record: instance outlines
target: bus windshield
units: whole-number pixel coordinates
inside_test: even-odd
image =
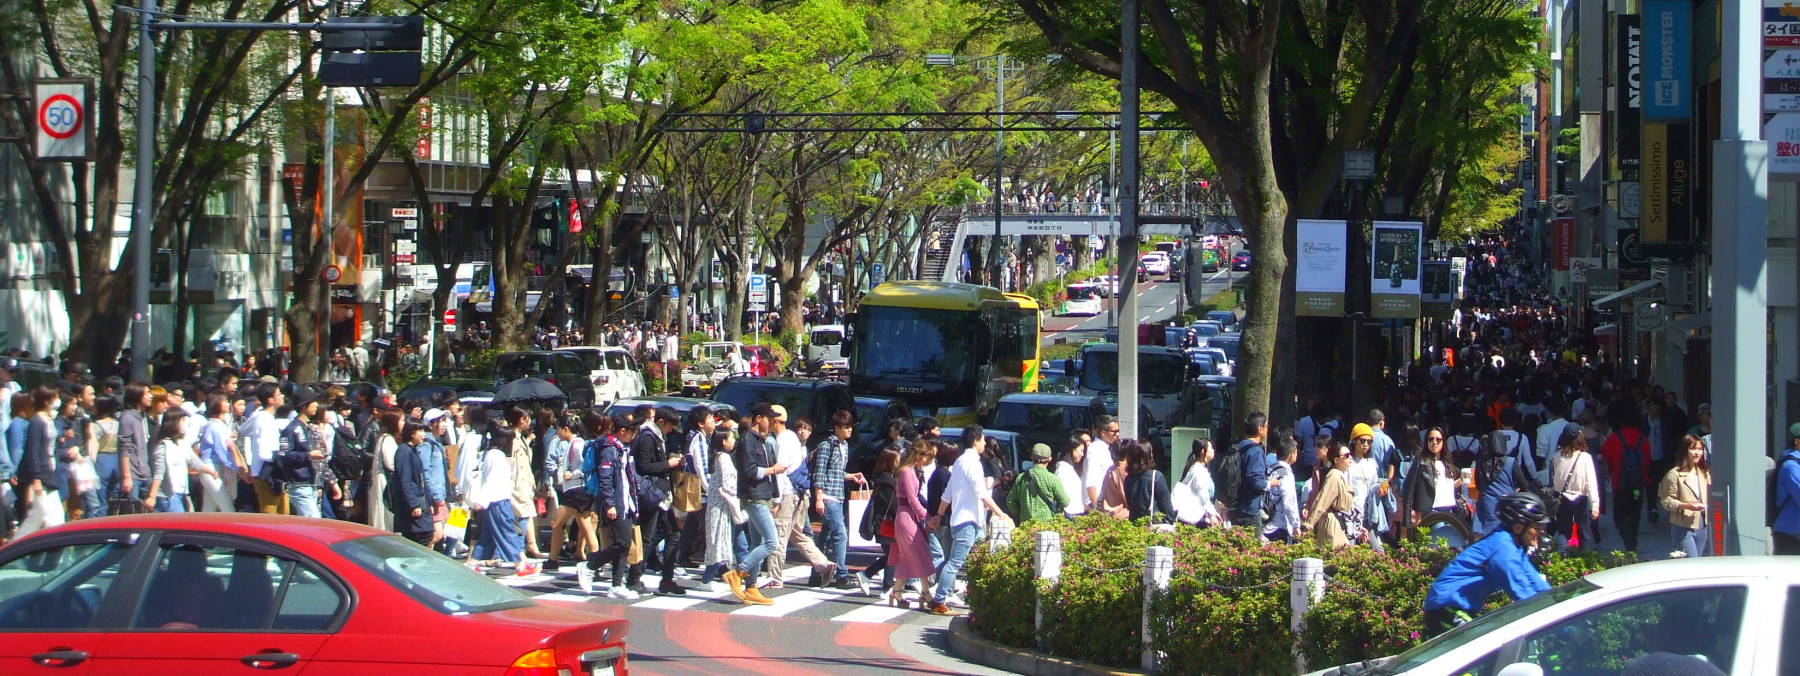
[[[1141,392],[1152,394],[1175,394],[1182,390],[1188,365],[1182,357],[1164,354],[1140,354],[1138,367],[1139,387]],[[1117,391],[1118,355],[1117,351],[1091,351],[1084,354],[1080,382],[1082,387],[1089,390],[1108,392]]]
[[[853,363],[854,375],[867,378],[911,377],[955,384],[972,382],[977,355],[985,351],[977,348],[980,338],[975,313],[963,311],[877,306],[865,307],[859,312],[857,332],[863,339],[855,341],[856,353]]]

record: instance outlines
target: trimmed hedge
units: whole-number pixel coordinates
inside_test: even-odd
[[[1428,585],[1456,553],[1415,537],[1379,554],[1363,546],[1327,551],[1308,541],[1292,545],[1262,542],[1241,529],[1198,529],[1184,526],[1171,533],[1152,532],[1146,526],[1092,515],[1080,519],[1021,523],[1008,550],[991,553],[979,545],[969,561],[971,624],[978,634],[1004,644],[1044,650],[1057,656],[1114,666],[1136,667],[1140,660],[1143,611],[1141,570],[1145,547],[1159,545],[1174,548],[1174,568],[1168,592],[1153,600],[1150,613],[1152,638],[1174,674],[1293,673],[1295,641],[1288,598],[1293,560],[1308,557],[1323,558],[1332,572],[1324,598],[1308,612],[1297,646],[1313,668],[1372,659],[1401,652],[1421,641],[1421,608]],[[1062,534],[1064,563],[1058,585],[1042,584],[1045,626],[1042,637],[1033,629],[1035,533],[1046,528]],[[1584,554],[1550,556],[1539,565],[1554,586],[1597,570],[1634,562],[1634,557]]]

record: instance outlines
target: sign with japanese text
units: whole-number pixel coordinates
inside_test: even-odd
[[[1346,222],[1341,220],[1315,220],[1301,219],[1296,225],[1295,296],[1295,314],[1302,316],[1319,316],[1342,317],[1346,310],[1346,278],[1348,262],[1348,231]]]

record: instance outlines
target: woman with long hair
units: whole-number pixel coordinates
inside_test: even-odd
[[[1332,548],[1347,546],[1352,542],[1351,529],[1358,528],[1351,491],[1345,476],[1353,462],[1351,450],[1347,447],[1337,446],[1331,453],[1329,467],[1313,502],[1313,509],[1306,517],[1305,524],[1319,544]]]
[[[470,502],[480,525],[479,539],[472,550],[471,558],[485,565],[516,564],[522,556],[524,544],[513,503],[515,434],[512,429],[501,426],[489,431],[486,445],[480,453],[478,477],[468,492]]]
[[[899,508],[898,475],[902,459],[898,445],[889,444],[876,453],[867,473],[871,488],[871,499],[864,516],[867,528],[859,522],[858,529],[866,531],[881,548],[881,555],[858,573],[858,584],[865,589],[869,587],[868,579],[877,575],[883,575],[878,588],[885,589],[892,576],[890,561],[894,547]]]
[[[1447,451],[1447,437],[1442,427],[1432,426],[1425,430],[1422,445],[1404,483],[1407,509],[1411,516],[1411,523],[1417,524],[1430,514],[1436,512],[1456,513],[1457,507],[1457,495],[1460,482],[1460,473]]]
[[[1711,478],[1703,440],[1691,433],[1683,437],[1682,444],[1684,451],[1680,459],[1680,464],[1664,475],[1659,488],[1661,506],[1668,512],[1672,538],[1678,549],[1670,554],[1674,558],[1707,556],[1709,548],[1705,532],[1708,514],[1706,502]]]
[[[1068,501],[1064,508],[1064,514],[1071,518],[1085,514],[1087,510],[1086,494],[1083,488],[1080,470],[1087,446],[1091,441],[1086,431],[1078,429],[1072,432],[1068,445],[1054,466],[1054,473],[1061,484]]]
[[[1210,471],[1210,464],[1216,456],[1216,447],[1210,439],[1195,439],[1181,479],[1182,489],[1191,493],[1197,502],[1197,507],[1191,514],[1177,514],[1186,523],[1203,527],[1219,525],[1225,521],[1217,506],[1215,483]]]
[[[895,582],[887,593],[888,603],[898,607],[905,607],[904,590],[910,580],[919,580],[922,590],[924,580],[934,574],[932,550],[929,544],[932,534],[924,529],[929,516],[928,508],[918,496],[924,469],[934,460],[933,443],[920,438],[914,441],[904,458],[899,458],[892,474],[894,487],[892,540],[884,553],[887,564],[882,588],[888,588],[887,580]],[[881,464],[885,464],[889,452],[884,452]],[[921,607],[927,606],[927,599],[921,596]]]
[[[1174,510],[1171,504],[1169,490],[1160,473],[1148,446],[1132,439],[1120,443],[1119,454],[1125,462],[1126,474],[1123,485],[1129,519],[1134,520],[1149,517],[1153,523],[1174,518]]]
[[[1596,473],[1593,457],[1581,428],[1571,425],[1564,427],[1557,441],[1557,454],[1551,459],[1552,489],[1562,493],[1564,505],[1557,516],[1557,534],[1565,539],[1565,544],[1578,546],[1585,544],[1590,548],[1597,543],[1594,525],[1600,514],[1600,484]]]
[[[711,457],[707,460],[710,471],[704,529],[705,550],[703,562],[705,566],[700,582],[707,585],[721,578],[722,574],[734,565],[736,553],[733,534],[749,519],[739,499],[739,481],[734,459],[737,437],[735,432],[729,429],[714,429],[709,441],[709,450]]]
[[[153,441],[152,468],[147,505],[158,512],[192,512],[188,502],[189,476],[211,472],[214,477],[217,471],[205,465],[184,440],[191,417],[175,410],[166,413]]]
[[[403,416],[397,409],[375,411],[373,421],[379,433],[371,459],[371,470],[368,476],[369,487],[366,502],[368,526],[384,530],[394,530],[394,515],[388,495],[388,479],[396,470],[396,453],[400,450]],[[407,451],[415,452],[409,444]]]

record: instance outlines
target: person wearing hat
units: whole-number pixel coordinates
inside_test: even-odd
[[[436,546],[444,538],[444,527],[449,516],[448,501],[447,472],[448,464],[445,440],[449,438],[455,421],[449,410],[434,408],[427,411],[423,418],[423,427],[426,433],[422,441],[414,446],[424,475],[428,506],[427,511],[433,524],[433,535],[427,546]]]
[[[325,435],[332,433],[325,422],[322,413],[323,408],[320,393],[308,387],[299,387],[293,394],[294,418],[282,432],[274,457],[274,478],[282,487],[294,516],[321,517],[319,492],[326,456]]]
[[[1006,499],[1007,510],[1018,523],[1051,519],[1060,515],[1069,502],[1068,496],[1063,489],[1062,483],[1048,468],[1053,456],[1052,449],[1044,443],[1035,443],[1031,449],[1030,458],[1033,464],[1028,470],[1016,477]]]
[[[1422,609],[1426,637],[1435,636],[1467,621],[1485,605],[1487,598],[1497,591],[1504,591],[1514,602],[1523,601],[1549,589],[1550,585],[1530,560],[1530,553],[1535,548],[1551,518],[1542,499],[1533,493],[1520,491],[1500,499],[1497,511],[1500,527],[1466,549],[1448,564],[1430,586]]]
[[[1800,422],[1794,422],[1788,427],[1789,447],[1783,450],[1777,462],[1773,501],[1778,512],[1772,525],[1774,554],[1800,554]]]

